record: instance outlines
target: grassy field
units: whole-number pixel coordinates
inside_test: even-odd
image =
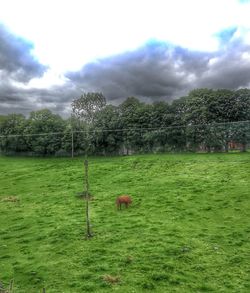
[[[0,280],[4,285],[14,278],[16,293],[41,293],[44,286],[48,293],[79,292],[181,292],[250,292],[249,279],[249,236],[250,153],[245,154],[205,154],[153,155],[107,158],[90,158],[90,187],[93,198],[91,202],[91,218],[94,237],[89,240],[85,240],[85,201],[77,197],[76,193],[83,190],[83,159],[58,158],[54,159],[24,158],[10,158],[0,157]],[[133,198],[133,205],[127,210],[117,211],[115,205],[116,196],[121,194],[131,194]]]

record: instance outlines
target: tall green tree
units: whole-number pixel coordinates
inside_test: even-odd
[[[124,102],[119,105],[119,113],[122,127],[123,131],[123,153],[126,154],[137,152],[141,149],[142,145],[142,141],[141,136],[142,134],[139,129],[143,126],[141,119],[141,112],[144,105],[144,103],[140,102],[137,98],[133,97],[128,97]]]
[[[26,133],[29,134],[28,141],[30,150],[40,155],[53,155],[62,148],[62,140],[63,134],[65,127],[65,122],[59,115],[53,114],[50,110],[46,109],[31,112],[28,121],[28,125],[26,129]]]
[[[92,143],[95,147],[95,153],[100,154],[118,154],[122,146],[123,141],[122,122],[120,118],[119,111],[118,107],[112,105],[108,105],[100,111],[97,115],[94,125],[94,134],[92,138]]]
[[[25,116],[21,114],[17,114],[13,113],[14,114],[9,114],[5,116],[3,114],[0,118],[0,130],[1,140],[0,138],[1,143],[0,147],[3,152],[7,152],[16,153],[23,152],[27,151],[28,147],[26,137],[24,136],[25,130],[27,126],[27,122]]]

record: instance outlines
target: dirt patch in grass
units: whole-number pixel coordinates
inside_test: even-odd
[[[120,283],[120,278],[119,276],[105,275],[103,276],[102,277],[103,281],[104,281],[109,284],[112,285],[114,285]]]
[[[16,196],[10,195],[12,196],[6,196],[1,199],[2,202],[18,202],[21,200]]]

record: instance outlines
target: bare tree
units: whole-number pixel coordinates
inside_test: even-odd
[[[102,93],[97,93],[93,92],[91,93],[84,93],[80,98],[73,100],[72,105],[71,103],[73,113],[79,120],[84,121],[87,125],[91,125],[93,123],[95,115],[98,112],[104,107],[106,106],[106,100]]]
[[[85,191],[84,193],[86,202],[86,235],[88,239],[93,236],[91,232],[90,215],[90,207],[89,178],[88,172],[89,168],[88,158],[88,154],[90,147],[90,140],[89,131],[92,124],[93,124],[96,113],[100,111],[106,104],[106,100],[102,93],[84,93],[80,98],[73,100],[72,105],[72,114],[78,119],[79,123],[84,122],[86,131],[86,139],[85,158],[84,163],[85,177],[85,181],[84,185]]]

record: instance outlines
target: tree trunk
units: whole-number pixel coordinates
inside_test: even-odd
[[[225,144],[225,151],[227,154],[229,150],[229,146],[228,143],[229,145],[228,140]]]

